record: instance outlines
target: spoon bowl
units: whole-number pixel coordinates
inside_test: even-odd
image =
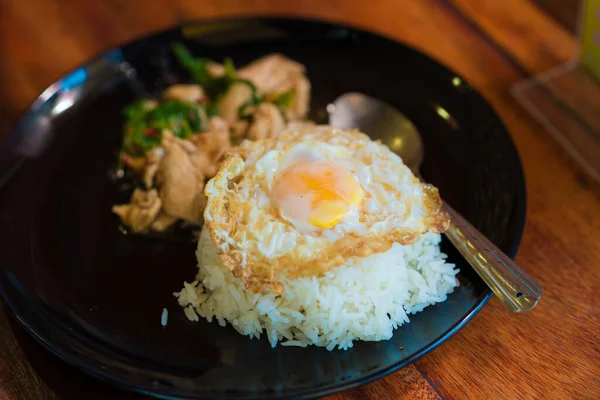
[[[330,125],[338,128],[349,129],[357,128],[366,133],[373,132],[384,144],[401,157],[404,163],[414,172],[418,172],[424,156],[422,139],[413,123],[401,113],[384,102],[352,91],[341,96],[328,108]]]

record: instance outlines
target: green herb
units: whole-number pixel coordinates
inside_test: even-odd
[[[235,69],[230,60],[226,60],[225,66],[225,74],[220,77],[214,77],[209,74],[208,69],[208,64],[212,61],[207,58],[195,58],[184,45],[177,43],[173,43],[171,48],[180,65],[186,69],[190,74],[193,80],[202,87],[206,94],[213,100],[224,92],[226,92],[231,81],[235,75]]]
[[[128,121],[137,121],[142,120],[146,113],[146,99],[141,99],[125,107],[122,111],[123,116],[125,116]]]
[[[126,119],[125,136],[123,147],[124,152],[131,156],[144,156],[147,152],[161,143],[163,129],[169,129],[175,135],[181,138],[186,138],[195,133],[199,133],[206,129],[208,118],[218,115],[218,101],[234,84],[241,83],[249,86],[251,90],[251,98],[238,109],[240,118],[245,119],[251,118],[247,110],[263,102],[264,98],[260,97],[254,83],[239,77],[231,59],[225,59],[223,63],[224,72],[222,76],[214,77],[209,74],[208,67],[211,59],[194,57],[186,47],[180,43],[172,43],[171,48],[175,57],[181,66],[187,70],[194,81],[202,87],[209,100],[203,105],[176,101],[166,101],[149,110],[146,100],[139,100],[123,109],[123,114]],[[277,97],[273,102],[282,110],[289,108],[293,99],[294,91],[292,89]]]
[[[240,119],[249,120],[251,116],[249,113],[247,113],[248,108],[257,106],[264,101],[264,98],[260,97],[257,90],[255,86],[251,81],[244,79],[239,78],[235,80],[235,83],[241,83],[245,84],[249,86],[251,90],[251,98],[240,106],[238,109],[238,115]]]
[[[248,109],[255,106],[256,105],[253,100],[254,99],[251,99],[241,105],[238,109],[238,114],[240,119],[242,120],[251,121],[252,117],[252,113],[247,111],[249,110]]]
[[[206,114],[208,118],[218,116],[218,106],[216,102],[209,102],[206,106]]]
[[[187,116],[187,120],[189,123],[190,129],[194,132],[199,132],[203,131],[207,127],[206,123],[208,119],[206,113],[205,107],[196,107],[189,111]]]
[[[150,150],[160,144],[162,139],[162,130],[167,129],[171,130],[173,134],[181,138],[186,138],[195,133],[203,131],[206,126],[206,112],[201,105],[176,101],[167,101],[148,111],[144,101],[139,101],[127,107],[122,111],[127,120],[125,127],[125,138],[123,148],[126,153],[132,156],[143,156]]]
[[[146,128],[141,125],[137,125],[139,126],[133,127],[133,131],[130,131],[126,136],[123,147],[124,151],[128,154],[135,157],[143,156],[154,147],[160,144],[160,130],[157,135],[146,135]]]
[[[179,63],[189,71],[195,81],[202,86],[208,86],[211,80],[213,79],[208,72],[208,64],[211,60],[207,58],[197,58],[193,57],[187,48],[183,45],[179,43],[173,43],[171,48]]]
[[[210,101],[207,106],[207,113],[209,117],[216,115],[216,104],[219,98],[227,92],[234,83],[242,83],[248,85],[251,90],[251,99],[241,107],[239,111],[241,116],[244,108],[257,105],[263,101],[253,83],[245,79],[240,78],[231,59],[226,58],[223,64],[224,72],[222,76],[218,77],[212,77],[208,72],[208,65],[212,60],[205,58],[194,58],[186,47],[179,43],[176,43],[172,45],[172,50],[181,65],[187,69],[195,83],[199,84],[210,99]]]
[[[273,101],[273,104],[277,106],[282,112],[288,111],[291,106],[294,99],[295,91],[294,87],[277,96]]]
[[[226,81],[232,82],[238,79],[234,64],[230,58],[226,58],[223,65],[224,67],[224,73],[223,77],[224,77]]]
[[[217,99],[216,98],[226,93],[233,84],[240,82],[248,84],[249,83],[254,93],[257,89],[248,81],[242,79],[238,77],[235,67],[231,59],[226,58],[223,64],[224,72],[222,76],[213,79],[213,81],[209,83],[209,89],[212,93],[213,98]]]
[[[253,87],[251,98],[240,106],[238,109],[238,114],[240,119],[248,120],[250,118],[251,114],[247,112],[249,108],[254,107],[258,105],[264,101],[264,99],[258,96],[254,87],[249,81],[244,81],[244,83],[247,82],[251,85],[251,90]]]

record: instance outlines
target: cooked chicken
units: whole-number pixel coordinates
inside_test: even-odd
[[[256,110],[253,115],[253,121],[247,132],[247,138],[251,140],[255,140],[269,138],[276,138],[285,127],[285,123],[279,109],[274,105],[270,103],[262,103],[257,106]]]
[[[162,203],[159,197],[156,189],[145,191],[141,189],[136,189],[132,195],[129,204],[119,205],[113,206],[112,211],[120,217],[123,224],[130,227],[135,232],[143,232],[147,230],[155,220],[160,211]]]
[[[148,152],[146,156],[146,167],[143,174],[143,180],[144,184],[148,189],[153,186],[154,178],[159,167],[160,162],[164,154],[164,149],[161,147],[157,147]]]
[[[169,87],[162,92],[162,97],[166,100],[174,100],[184,102],[197,102],[201,100],[204,96],[204,92],[201,86],[194,84],[176,84]]]
[[[212,117],[209,123],[208,130],[204,133],[191,137],[190,141],[195,144],[197,150],[192,157],[192,161],[195,167],[204,174],[207,179],[212,178],[216,173],[223,155],[230,149],[231,145],[228,124],[222,119],[218,117]]]
[[[303,118],[307,115],[310,95],[310,83],[305,75],[305,69],[303,65],[289,59],[279,54],[273,54],[260,59],[239,70],[239,75],[245,79],[247,79],[254,83],[260,93],[274,95],[278,95],[293,89],[294,93],[292,103],[286,114],[286,119],[293,120]]]
[[[151,225],[151,229],[157,232],[163,232],[172,226],[177,220],[177,219],[163,212],[161,212],[154,222]]]
[[[303,65],[292,60],[280,54],[272,54],[259,59],[238,70],[238,75],[242,78],[251,81],[256,87],[260,94],[269,94],[272,98],[287,92],[292,89],[294,90],[294,96],[290,107],[285,116],[288,120],[294,120],[306,117],[308,112],[310,96],[310,83],[305,74],[305,69]],[[211,75],[217,77],[223,75],[224,69],[222,65],[214,63],[209,63],[208,70]],[[231,106],[226,110],[231,113],[227,115],[221,113],[221,107],[218,112],[230,122],[237,118]],[[237,103],[239,107],[242,103]]]
[[[277,93],[286,91],[293,87],[296,80],[304,74],[305,70],[303,65],[291,60],[280,54],[273,54],[263,57],[238,70],[239,76],[252,82],[261,93]]]
[[[221,64],[214,62],[209,62],[207,65],[207,70],[208,74],[214,77],[219,77],[223,75],[225,71],[224,66]]]
[[[239,111],[240,107],[251,99],[252,95],[252,91],[249,85],[244,83],[239,82],[232,85],[224,95],[219,100],[217,105],[218,109],[218,114],[225,120],[229,122],[233,122],[239,118]]]
[[[229,128],[228,122],[223,119],[223,118],[214,116],[216,117],[211,117],[209,123],[207,131],[209,132],[212,131],[227,132]]]
[[[143,183],[148,188],[155,186],[159,188],[159,192],[154,189],[148,192],[136,188],[130,204],[115,206],[112,210],[120,216],[124,224],[130,226],[136,232],[146,231],[149,227],[156,231],[164,231],[179,219],[194,223],[200,222],[206,203],[206,198],[203,193],[205,180],[211,178],[215,175],[222,157],[231,147],[228,123],[218,117],[212,117],[206,132],[194,135],[187,139],[177,137],[167,130],[163,131],[161,145],[148,152],[145,158],[141,158],[145,167],[143,171]],[[145,203],[136,204],[144,199],[140,196],[145,192],[158,199],[150,211]]]
[[[245,135],[249,125],[249,122],[246,120],[237,120],[231,127],[231,133],[232,137],[236,139],[240,139],[245,138]]]
[[[294,90],[294,94],[293,98],[292,103],[286,113],[285,117],[290,121],[301,119],[307,116],[309,110],[310,94],[310,88],[311,88],[309,80],[305,76],[301,76],[295,81]]]
[[[207,131],[199,135],[197,145],[201,151],[205,152],[209,155],[210,159],[214,162],[218,161],[229,149],[231,146],[229,128],[228,124],[221,118],[217,117],[213,117],[210,121]]]
[[[192,142],[167,135],[163,135],[163,144],[165,153],[159,167],[157,177],[160,188],[160,196],[163,202],[163,209],[170,216],[192,222],[199,222],[206,203],[206,199],[203,193],[204,185],[204,176],[194,165],[190,156],[196,152],[196,148]]]
[[[217,90],[209,99],[199,84],[176,84],[164,90],[160,100],[145,100],[142,111],[139,107],[132,109],[125,132],[130,135],[127,150],[151,149],[143,156],[134,158],[123,151],[122,158],[127,167],[141,179],[146,190],[136,189],[129,204],[113,206],[113,210],[135,233],[150,230],[161,232],[166,230],[179,220],[200,224],[207,200],[203,193],[205,182],[215,176],[227,152],[243,139],[254,140],[277,137],[289,122],[302,120],[307,115],[311,86],[306,76],[304,66],[280,54],[271,54],[255,61],[236,71],[239,77],[253,83],[261,102],[257,105],[245,107],[240,119],[241,107],[248,103],[254,94],[251,85],[241,81]],[[190,104],[180,107],[166,107],[155,113],[144,113],[161,106],[165,100],[188,103],[200,103],[191,113],[186,111]],[[214,77],[224,76],[225,70],[223,65],[209,62],[208,73]],[[186,139],[178,137],[169,130],[163,130],[159,138],[156,126],[171,126]],[[212,111],[214,106],[219,116],[207,118],[207,112]]]
[[[212,178],[216,173],[218,169],[218,165],[211,160],[210,156],[207,152],[200,150],[194,152],[189,154],[190,161],[192,164],[194,169],[204,176],[205,180]]]

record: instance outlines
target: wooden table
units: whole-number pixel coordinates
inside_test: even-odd
[[[532,3],[525,0],[430,0],[420,1],[371,0],[295,0],[203,0],[108,0],[88,2],[81,0],[0,0],[0,130],[4,133],[14,119],[40,91],[65,72],[99,52],[117,44],[187,19],[253,13],[316,16],[354,24],[391,36],[416,47],[462,74],[491,102],[511,132],[521,155],[527,180],[528,216],[517,262],[541,282],[545,293],[535,311],[520,316],[507,313],[495,297],[461,333],[411,366],[365,386],[329,397],[333,399],[428,399],[451,398],[498,399],[600,399],[600,185],[590,180],[538,123],[523,110],[509,92],[510,86],[531,74],[544,71],[573,57],[578,46],[569,33]],[[144,397],[120,391],[84,376],[45,351],[12,322],[12,318],[0,312],[0,399],[128,399]],[[556,5],[557,1],[537,1]]]

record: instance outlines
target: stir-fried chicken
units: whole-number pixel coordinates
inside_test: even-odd
[[[176,84],[169,87],[163,91],[162,96],[165,100],[174,100],[184,102],[192,102],[192,103],[200,101],[204,96],[204,92],[201,86],[194,84]]]
[[[158,170],[160,162],[164,154],[164,149],[161,147],[157,147],[148,152],[146,158],[145,169],[143,173],[143,181],[146,188],[150,188],[153,186],[154,178]]]
[[[250,81],[263,93],[276,93],[283,92],[293,87],[298,77],[303,76],[305,69],[303,65],[291,60],[280,54],[273,54],[261,58],[238,70],[239,76]]]
[[[211,62],[206,65],[206,72],[220,83],[204,88],[197,84],[176,84],[163,91],[160,100],[143,100],[126,110],[130,125],[125,129],[129,139],[121,156],[127,168],[140,178],[146,190],[139,188],[134,191],[128,204],[116,205],[112,209],[133,232],[164,231],[180,220],[200,225],[207,200],[204,194],[204,188],[207,181],[215,176],[225,155],[232,148],[232,139],[236,144],[245,139],[254,140],[278,137],[288,123],[304,119],[308,112],[310,89],[304,66],[279,54],[273,54],[261,58],[236,71],[236,78],[219,92],[215,92],[215,88],[224,83],[225,66]],[[215,111],[219,116],[206,117]]]
[[[260,59],[239,70],[239,75],[253,83],[261,93],[273,95],[280,94],[293,90],[294,92],[292,102],[286,113],[287,120],[294,120],[303,118],[307,115],[310,95],[310,83],[305,75],[305,69],[303,65],[291,60],[280,54],[273,54]]]
[[[218,112],[220,116],[228,122],[233,122],[239,118],[239,108],[251,99],[252,93],[250,86],[242,82],[233,84],[218,102]]]
[[[260,94],[267,94],[273,97],[287,92],[293,89],[293,98],[289,107],[285,113],[285,118],[291,121],[304,118],[308,113],[310,97],[310,83],[305,74],[305,67],[301,64],[294,61],[280,54],[272,54],[259,59],[238,70],[238,74],[241,78],[246,79],[253,83]],[[214,76],[220,76],[224,74],[224,69],[222,65],[214,63],[209,64],[208,72]],[[231,122],[233,113],[225,115],[218,112]],[[236,93],[236,98],[241,97],[240,93]],[[238,106],[244,103],[241,101]]]
[[[231,142],[228,124],[222,119],[218,117],[212,117],[209,123],[208,130],[204,133],[191,137],[190,140],[195,145],[198,150],[198,154],[193,161],[195,165],[206,177],[211,178],[215,175],[222,159],[231,146]]]
[[[163,145],[165,152],[158,169],[157,182],[160,188],[160,195],[165,213],[173,217],[192,222],[199,222],[206,202],[203,192],[205,175],[194,166],[191,159],[197,150],[192,142],[163,134]]]
[[[276,138],[285,127],[285,122],[278,108],[274,105],[270,103],[262,103],[257,106],[256,110],[253,114],[253,122],[249,127],[246,135],[249,140],[255,140],[269,138]]]
[[[303,75],[298,77],[294,85],[294,96],[291,105],[285,113],[286,118],[291,121],[302,119],[306,117],[309,111],[310,93],[310,88],[311,88],[309,80]]]
[[[187,139],[180,139],[167,130],[163,131],[161,145],[148,152],[145,158],[138,161],[146,166],[143,172],[143,183],[148,188],[157,187],[147,192],[137,189],[134,193],[129,204],[113,206],[113,211],[121,217],[122,222],[136,232],[146,231],[150,227],[156,231],[164,231],[179,219],[192,223],[200,223],[206,202],[206,198],[203,192],[205,181],[215,176],[220,161],[230,147],[229,125],[220,117],[212,117],[206,132],[194,135]],[[152,209],[148,208],[146,197],[153,200]]]
[[[112,211],[120,217],[123,223],[131,228],[135,232],[146,232],[158,215],[161,209],[162,203],[159,197],[156,189],[145,191],[141,189],[135,189],[132,196],[129,204],[113,206]]]

